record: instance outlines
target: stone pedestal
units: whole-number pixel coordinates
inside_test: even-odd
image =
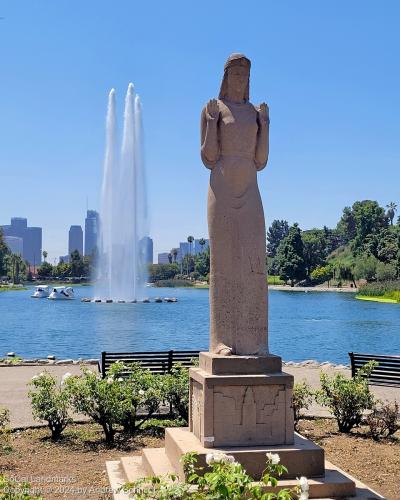
[[[206,467],[206,455],[212,451],[232,455],[255,480],[261,479],[266,463],[266,452],[278,453],[282,464],[287,467],[288,473],[282,476],[276,488],[264,487],[267,492],[277,491],[281,488],[294,488],[297,477],[306,476],[309,480],[311,498],[339,498],[348,497],[378,499],[383,498],[325,460],[323,448],[294,432],[292,400],[293,377],[283,372],[281,360],[278,356],[224,356],[201,352],[199,367],[190,369],[190,427],[165,429],[165,448],[143,448],[141,456],[122,457],[120,461],[107,462],[107,468],[111,486],[117,488],[125,482],[132,482],[142,477],[163,475],[173,473],[185,480],[181,459],[187,452],[197,452],[199,466]],[[116,492],[113,500],[127,500],[128,496]]]
[[[190,389],[189,428],[204,447],[287,445],[294,443],[292,399],[293,377],[281,371],[281,358],[272,355],[263,357],[257,356],[224,356],[208,353],[201,353],[199,367],[190,369]]]

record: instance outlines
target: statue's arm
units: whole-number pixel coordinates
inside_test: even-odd
[[[202,112],[201,117],[201,157],[204,164],[207,168],[212,169],[216,164],[220,155],[220,150],[218,136],[218,121],[219,115],[212,117],[207,111],[207,107],[205,107]]]
[[[263,103],[258,111],[258,118],[257,116],[258,128],[256,145],[255,156],[255,164],[258,171],[263,169],[266,165],[268,160],[269,150],[269,111],[267,106]]]

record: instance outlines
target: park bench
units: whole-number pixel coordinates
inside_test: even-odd
[[[368,383],[371,385],[395,386],[400,387],[400,356],[390,355],[382,355],[368,354],[349,352],[351,363],[352,378],[354,377],[357,371],[370,361],[374,360],[379,363],[377,367],[375,367],[368,379]]]
[[[193,361],[198,359],[200,351],[180,351],[168,350],[170,351],[148,352],[107,352],[103,351],[101,354],[101,359],[100,370],[103,378],[106,377],[108,370],[112,364],[119,360],[125,363],[125,364],[136,363],[156,374],[163,374],[170,373],[175,363],[179,363],[184,366],[188,367],[193,365]]]

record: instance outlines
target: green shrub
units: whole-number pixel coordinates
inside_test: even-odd
[[[392,436],[400,427],[400,409],[399,405],[396,401],[393,403],[387,402],[375,407],[371,413],[366,418],[367,425],[369,426],[371,435],[374,440],[379,440],[379,439]]]
[[[188,422],[189,406],[189,369],[178,363],[173,366],[170,374],[164,375],[165,393],[166,400],[169,402],[176,417]]]
[[[302,382],[294,384],[293,390],[292,407],[293,405],[294,418],[295,430],[297,428],[298,423],[302,415],[302,410],[307,410],[312,402],[314,393],[311,388],[309,384],[304,380]]]
[[[392,298],[400,302],[400,280],[393,281],[382,281],[375,283],[369,283],[360,287],[358,295],[363,296],[368,296],[381,297]]]
[[[329,409],[336,419],[340,432],[349,433],[353,427],[360,424],[364,410],[373,408],[374,400],[373,396],[369,390],[367,377],[378,363],[371,361],[357,371],[355,377],[350,379],[339,373],[331,377],[325,373],[321,372],[320,376],[321,390],[316,392],[318,402]]]
[[[142,368],[139,363],[134,363],[127,365],[119,362],[113,364],[109,372],[109,377],[113,377],[114,381],[118,384],[120,391],[120,396],[118,400],[117,423],[123,427],[124,431],[134,435],[151,416],[158,411],[165,396],[164,380],[162,375],[153,374],[148,370]],[[140,408],[140,418],[138,418],[138,412]]]
[[[33,377],[30,384],[34,389],[29,391],[28,394],[31,400],[32,412],[35,419],[46,421],[51,433],[52,439],[58,439],[65,428],[71,420],[68,413],[69,407],[69,403],[68,394],[63,384],[69,374],[65,374],[60,385],[54,376],[47,372],[44,372]]]
[[[256,483],[252,477],[248,475],[242,465],[235,461],[234,457],[220,453],[211,453],[206,456],[207,468],[198,466],[198,455],[194,453],[188,453],[182,457],[186,479],[186,483],[180,482],[176,474],[146,478],[124,485],[123,489],[137,500],[157,499],[162,500],[182,499],[211,500],[239,500],[246,498],[265,500],[271,500],[275,499],[286,500],[297,498],[304,500],[308,497],[308,483],[305,477],[300,478],[298,486],[291,489],[283,489],[276,493],[265,493],[263,489],[267,486],[277,487],[278,482],[277,478],[288,471],[280,462],[279,455],[268,453],[266,465],[261,482]]]
[[[43,500],[42,496],[33,496],[31,493],[31,487],[29,483],[25,482],[18,482],[8,478],[2,474],[0,474],[0,500]]]
[[[10,413],[8,409],[6,408],[1,408],[0,406],[0,432],[6,428],[6,427],[10,422]]]
[[[106,442],[113,443],[116,430],[115,427],[121,418],[119,401],[122,399],[122,389],[121,384],[112,377],[108,377],[103,379],[97,374],[83,367],[83,374],[80,376],[70,376],[66,382],[70,401],[76,411],[88,416],[102,427],[105,435]]]
[[[164,437],[166,428],[177,427],[183,427],[188,424],[186,421],[177,419],[168,419],[150,418],[143,425],[142,429],[151,435],[157,437]]]

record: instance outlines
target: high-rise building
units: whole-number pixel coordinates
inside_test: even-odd
[[[169,253],[167,252],[163,252],[165,253],[158,253],[158,264],[169,264]]]
[[[23,256],[23,240],[21,237],[11,236],[4,236],[4,241],[7,246],[11,252],[18,255]]]
[[[83,231],[81,226],[79,225],[72,225],[69,230],[68,249],[68,253],[70,256],[73,251],[77,250],[82,257],[83,253]]]
[[[99,229],[99,215],[97,211],[93,210],[87,210],[87,215],[85,221],[85,242],[84,255],[87,256],[91,255],[97,248],[97,241]]]
[[[42,256],[42,228],[38,227],[28,227],[26,218],[14,217],[11,220],[11,224],[2,226],[3,232],[5,237],[8,236],[22,239],[23,245],[22,258],[28,262],[31,265],[37,266],[41,264]]]
[[[140,240],[140,247],[143,258],[143,262],[146,264],[153,264],[153,241],[150,237],[146,236]]]
[[[27,227],[24,239],[24,259],[34,266],[40,265],[42,258],[42,228],[38,227]]]
[[[189,254],[190,252],[190,247],[188,242],[180,242],[179,245],[179,249],[177,257],[177,262],[181,262],[185,256]]]

